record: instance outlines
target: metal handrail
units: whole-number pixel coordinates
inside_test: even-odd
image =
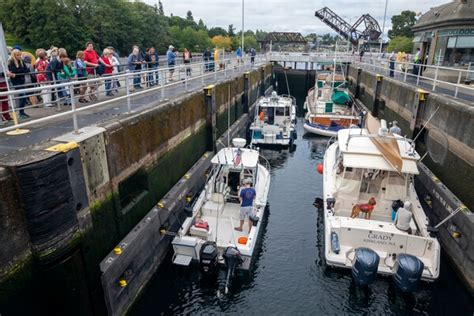
[[[213,75],[217,81],[217,75],[223,73],[226,77],[228,72],[233,72],[224,67],[222,70],[215,67],[213,71],[205,74],[206,65],[216,62],[212,61],[205,61],[201,63],[195,63],[193,66],[200,65],[200,75],[192,77],[185,76],[180,80],[173,82],[164,83],[164,72],[173,69],[178,72],[182,69],[190,68],[190,64],[185,64],[173,67],[164,67],[134,72],[127,72],[124,74],[111,75],[98,78],[83,80],[77,80],[49,85],[43,85],[38,87],[0,92],[0,96],[9,97],[10,102],[13,103],[13,96],[33,92],[63,88],[68,91],[73,91],[74,87],[78,85],[97,84],[106,80],[114,80],[125,79],[126,89],[126,95],[120,96],[78,108],[75,108],[75,102],[72,102],[72,106],[71,110],[41,118],[32,120],[22,123],[17,123],[11,126],[0,128],[0,133],[9,131],[39,123],[45,122],[62,117],[72,115],[74,123],[74,132],[79,134],[79,128],[77,122],[77,113],[83,111],[92,109],[107,105],[113,102],[127,99],[128,113],[131,113],[130,102],[130,98],[155,91],[161,90],[163,98],[164,89],[171,86],[179,85],[184,83],[187,91],[188,82],[201,79],[202,84],[204,84],[204,79]],[[129,88],[128,83],[131,78],[157,72],[161,73],[161,84],[144,90],[132,93]],[[242,58],[233,58],[219,61],[232,65],[232,61],[243,60],[234,65],[233,71],[237,69],[241,72],[265,61],[261,56],[256,56],[256,63],[252,64],[250,60],[250,56]],[[10,104],[11,112],[15,112],[14,104]],[[75,97],[71,92],[71,98]]]

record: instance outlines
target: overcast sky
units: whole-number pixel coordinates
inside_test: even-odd
[[[245,29],[262,29],[266,31],[293,31],[305,34],[314,32],[320,34],[328,33],[332,30],[313,15],[315,11],[327,6],[337,14],[342,17],[348,22],[354,23],[356,18],[367,13],[378,19],[381,29],[384,13],[385,0],[262,0],[245,0]],[[239,32],[241,28],[241,0],[162,0],[165,13],[168,17],[171,13],[185,18],[187,10],[191,10],[196,21],[201,17],[208,27],[219,26],[227,29],[228,24],[233,24]],[[390,18],[404,10],[410,10],[424,13],[432,7],[449,2],[449,0],[388,0],[387,17],[385,32],[391,27]],[[159,0],[144,0],[149,4],[156,4]]]

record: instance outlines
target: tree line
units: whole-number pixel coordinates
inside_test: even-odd
[[[192,51],[199,52],[209,48],[217,47],[233,50],[240,46],[240,32],[236,32],[232,24],[226,28],[216,27],[208,28],[202,19],[196,22],[190,10],[185,17],[166,16],[161,1],[153,6],[140,2],[121,0],[8,0],[0,0],[0,18],[6,33],[11,34],[30,47],[41,47],[47,49],[51,46],[65,47],[70,53],[83,49],[86,41],[93,41],[99,49],[112,45],[120,55],[127,55],[134,44],[142,48],[154,46],[159,53],[164,54],[170,44],[181,51],[186,47]],[[255,32],[249,30],[245,32],[245,48],[254,48],[258,50],[259,46],[257,41],[263,39],[267,33],[259,30]]]

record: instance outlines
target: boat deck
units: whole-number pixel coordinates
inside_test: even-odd
[[[237,231],[233,228],[239,226],[240,222],[239,217],[240,205],[236,203],[226,202],[218,212],[208,212],[204,211],[201,216],[201,219],[209,223],[209,227],[212,231],[212,237],[215,238],[217,234],[217,245],[224,247],[228,245],[238,245],[238,239],[242,236],[248,237],[249,236],[247,220],[244,224],[242,232]]]

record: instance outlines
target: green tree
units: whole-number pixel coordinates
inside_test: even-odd
[[[413,43],[412,38],[404,36],[399,36],[392,38],[389,43],[387,50],[390,52],[394,51],[401,52],[411,52],[413,49]]]
[[[400,15],[396,15],[392,16],[391,20],[392,24],[392,29],[388,31],[388,37],[391,39],[398,36],[413,37],[413,33],[411,29],[416,22],[416,13],[412,11],[406,10],[402,11]]]
[[[210,38],[214,38],[215,36],[219,36],[219,35],[224,37],[228,36],[228,34],[226,30],[220,27],[213,27],[209,29],[208,33]]]
[[[194,21],[194,19],[191,11],[189,11],[191,10],[187,11],[186,19],[190,21]]]
[[[159,6],[158,10],[158,14],[162,16],[164,16],[164,10],[163,5],[161,1],[158,2],[158,8]]]
[[[235,26],[234,28],[233,24],[230,24],[228,27],[228,32],[227,30],[228,36],[232,37],[235,36]]]
[[[201,30],[207,31],[207,28],[202,19],[199,19],[198,24],[198,29]]]

